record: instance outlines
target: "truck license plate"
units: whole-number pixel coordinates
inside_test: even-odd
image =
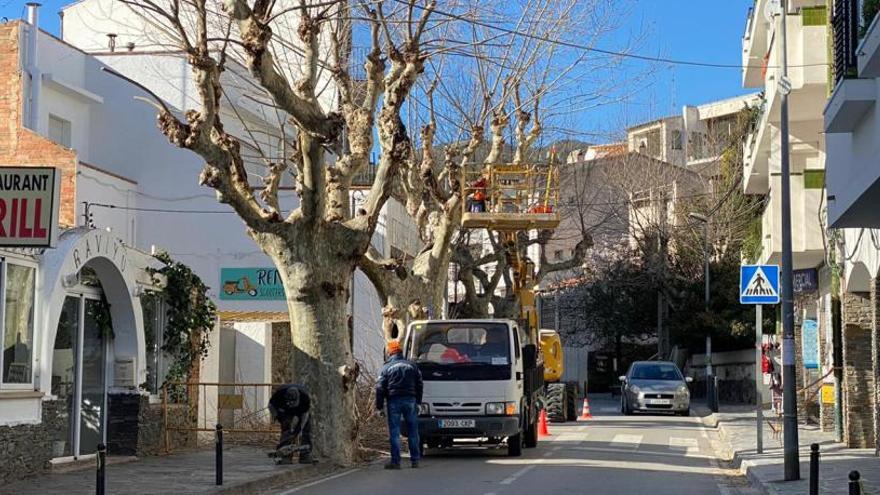
[[[439,424],[440,428],[475,428],[475,420],[471,419],[446,419],[444,420],[439,420]]]
[[[648,404],[653,405],[670,405],[672,402],[668,399],[648,399]]]

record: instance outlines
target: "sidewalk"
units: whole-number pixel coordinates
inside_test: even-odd
[[[824,495],[835,494],[848,494],[848,473],[853,470],[859,470],[863,483],[863,494],[880,494],[880,460],[874,454],[874,449],[848,449],[842,444],[835,442],[833,433],[823,432],[814,426],[800,426],[799,433],[801,467],[800,472],[801,480],[793,482],[782,481],[784,477],[782,435],[775,439],[765,420],[763,431],[764,454],[756,454],[756,415],[753,407],[723,407],[721,412],[712,414],[703,406],[695,407],[695,412],[709,426],[717,428],[723,442],[722,453],[749,478],[752,485],[769,495],[800,495],[809,493],[809,461],[810,445],[817,442],[820,446],[820,493]],[[764,415],[771,414],[769,410]]]
[[[234,446],[224,451],[224,485],[215,486],[215,456],[213,450],[188,451],[160,457],[147,457],[126,462],[111,463],[114,458],[109,458],[106,470],[106,493],[115,495],[178,494],[218,494],[222,493],[255,494],[274,487],[328,474],[337,468],[331,464],[277,466],[266,454],[266,449],[241,446]],[[91,495],[95,493],[96,472],[93,466],[86,469],[61,473],[48,473],[0,487],[0,494],[41,495],[62,493],[66,495]]]

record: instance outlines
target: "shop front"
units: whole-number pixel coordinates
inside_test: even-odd
[[[5,480],[42,469],[47,462],[57,463],[93,456],[99,443],[111,445],[111,452],[132,454],[138,451],[140,408],[148,402],[148,393],[139,386],[146,382],[148,365],[141,298],[154,285],[148,269],[156,263],[152,257],[129,248],[107,231],[78,228],[61,232],[56,247],[30,251],[18,250],[0,251],[0,319],[3,323],[2,381],[0,385],[0,443],[10,443],[11,448],[0,453],[0,473]],[[3,459],[3,452],[9,452],[10,459]]]

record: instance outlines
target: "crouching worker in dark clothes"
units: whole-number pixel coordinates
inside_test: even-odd
[[[310,397],[305,388],[299,385],[289,384],[280,387],[274,392],[269,401],[269,408],[273,419],[278,421],[281,425],[281,437],[275,452],[270,454],[278,464],[290,464],[294,453],[299,453],[299,462],[303,464],[312,463],[311,427],[310,422]],[[299,445],[295,444],[298,436],[301,436]]]

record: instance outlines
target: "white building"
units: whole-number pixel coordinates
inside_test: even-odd
[[[270,383],[278,377],[279,363],[272,367],[278,335],[284,336],[287,305],[267,279],[266,297],[249,298],[233,289],[232,299],[222,289],[236,268],[253,272],[273,266],[246,235],[241,221],[196,182],[203,163],[196,154],[171,146],[156,127],[156,110],[135,98],[145,96],[140,89],[100,69],[108,66],[153,89],[175,112],[193,107],[191,75],[184,58],[174,52],[149,50],[90,54],[70,44],[82,27],[66,23],[64,42],[23,22],[0,23],[0,112],[9,117],[0,122],[0,165],[52,165],[61,171],[60,224],[65,228],[55,249],[0,250],[0,292],[6,293],[5,315],[18,315],[13,322],[8,317],[2,333],[3,374],[0,380],[0,443],[10,444],[15,459],[0,458],[2,480],[40,470],[48,459],[65,460],[92,455],[98,442],[108,443],[111,454],[149,453],[158,449],[155,438],[138,438],[139,424],[124,424],[132,409],[157,401],[165,364],[160,350],[162,318],[155,318],[156,302],[150,295],[156,286],[146,270],[160,265],[149,255],[156,247],[189,266],[204,280],[229,328],[212,336],[212,354],[204,363],[201,380]],[[355,356],[376,367],[382,359],[381,311],[372,285],[359,273],[354,282],[353,315]],[[415,254],[411,223],[400,205],[387,205],[373,242],[387,256],[395,249]],[[274,123],[235,92],[244,86],[233,79],[229,87],[233,104],[252,129],[268,131],[260,146],[272,146],[271,136],[281,135]],[[228,128],[244,133],[232,114],[225,116]],[[265,407],[266,395],[254,397],[248,407]],[[106,313],[102,298],[108,302],[112,327],[101,324]],[[296,206],[293,192],[287,189],[285,208]],[[91,4],[88,0],[69,7],[75,11]],[[148,410],[141,417],[162,419]]]

